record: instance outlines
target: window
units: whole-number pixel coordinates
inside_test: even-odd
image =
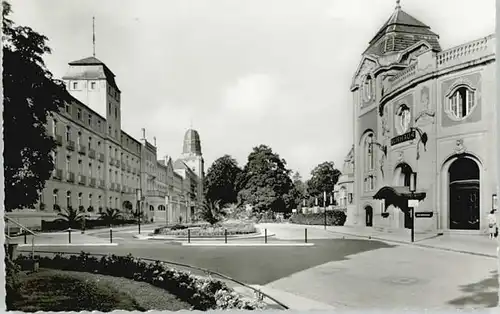
[[[114,131],[114,135],[116,139],[118,137],[116,128]]]
[[[154,206],[152,205],[150,205],[149,208],[150,211],[154,211]]]
[[[108,104],[108,111],[111,116],[112,110],[112,105],[110,101]]]
[[[99,178],[103,177],[101,175],[101,166],[99,165],[97,169],[97,174]]]
[[[111,135],[112,133],[112,131],[111,126],[108,126],[108,134]]]
[[[115,182],[118,182],[119,176],[118,177],[118,173],[119,172],[115,171]]]
[[[98,207],[100,208],[102,204],[102,197],[100,194],[98,197]]]
[[[92,162],[89,162],[89,169],[88,167],[89,171],[89,178],[92,178]]]
[[[374,162],[373,143],[374,139],[373,138],[373,134],[371,134],[366,137],[365,147],[366,155],[365,153],[366,159],[366,170],[370,171],[374,169]]]
[[[363,84],[363,97],[365,101],[368,101],[372,99],[373,97],[373,93],[374,89],[373,80],[370,74],[367,74],[365,78]]]
[[[165,211],[165,206],[163,205],[159,205],[158,208],[159,211]]]
[[[71,168],[71,156],[68,155],[66,159],[66,171],[68,174]]]
[[[70,105],[71,104],[65,103],[65,112],[69,114],[71,113],[71,109]]]
[[[79,160],[78,161],[78,168],[79,174],[82,174],[83,172],[83,164],[81,159]]]
[[[82,206],[82,194],[81,191],[78,195],[78,206]]]
[[[68,209],[70,206],[71,208],[71,191],[67,191],[66,196],[66,201]]]
[[[93,201],[92,194],[89,194],[88,199],[89,207],[92,206],[93,206]]]
[[[89,112],[88,117],[88,125],[91,126],[92,126],[92,116]]]
[[[118,109],[116,105],[114,109],[115,109],[115,117],[118,118]]]
[[[66,128],[66,141],[68,141],[68,143],[71,139],[71,128],[72,127],[68,126]]]
[[[53,191],[53,203],[54,205],[58,205],[58,191],[59,190],[55,189]]]
[[[91,82],[90,85],[90,87],[93,91],[96,87],[96,82]]]
[[[88,140],[88,149],[90,150],[92,146],[92,137],[89,137]]]
[[[81,142],[81,138],[82,134],[80,131],[77,133],[77,146],[80,146]]]
[[[77,118],[78,120],[82,120],[82,111],[79,107],[77,110]]]
[[[112,205],[112,198],[110,195],[109,200],[109,206],[111,209]]]
[[[115,208],[118,209],[118,203],[119,205],[118,199],[119,198],[115,198]]]
[[[73,85],[72,86],[75,91],[78,87],[78,82],[74,82],[72,83]]]
[[[113,182],[112,170],[110,168],[109,172],[109,176],[110,182]]]
[[[97,120],[97,127],[98,131],[101,131],[101,121],[99,120]]]
[[[453,118],[458,119],[462,119],[466,117],[470,114],[472,110],[475,106],[475,91],[468,87],[464,86],[460,86],[453,91],[449,97],[448,102],[448,109],[449,113]]]

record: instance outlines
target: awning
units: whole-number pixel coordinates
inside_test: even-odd
[[[408,186],[383,186],[373,197],[373,199],[381,200],[385,200],[385,209],[391,205],[398,207],[404,211],[407,209],[407,200],[410,199],[423,200],[426,196],[426,192],[417,192],[411,193]]]

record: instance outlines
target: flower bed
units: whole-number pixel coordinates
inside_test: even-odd
[[[296,213],[291,216],[289,220],[290,223],[298,224],[313,225],[325,225],[325,213],[309,213],[305,214],[301,213]],[[326,224],[330,226],[343,226],[346,220],[346,216],[345,212],[337,210],[331,211],[326,211]]]
[[[253,223],[228,223],[217,226],[204,225],[192,226],[187,226],[187,228],[181,228],[177,226],[160,228],[155,229],[153,235],[167,235],[179,237],[188,237],[188,229],[189,231],[190,237],[206,238],[217,237],[225,237],[225,230],[227,230],[227,235],[230,236],[250,234],[256,233],[256,229]]]
[[[223,282],[209,278],[199,278],[192,275],[188,272],[179,271],[169,267],[163,262],[147,263],[130,255],[124,256],[108,255],[99,259],[83,252],[77,256],[64,257],[58,253],[52,258],[35,256],[41,268],[46,268],[95,273],[127,278],[152,284],[169,292],[192,305],[194,310],[227,309],[242,309],[251,310],[263,308],[263,303],[243,299]],[[15,262],[23,267],[29,261],[29,257],[19,255]]]

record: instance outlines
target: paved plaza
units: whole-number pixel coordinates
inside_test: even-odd
[[[137,233],[137,226],[117,228],[113,230],[114,246],[104,246],[109,240],[109,229],[96,230],[74,235],[93,242],[92,246],[39,246],[36,250],[73,252],[110,253],[124,255],[131,253],[137,257],[165,260],[201,267],[216,271],[248,284],[254,285],[285,303],[291,303],[292,308],[301,309],[294,297],[309,301],[315,309],[337,308],[342,309],[386,308],[433,309],[474,308],[492,307],[498,304],[497,259],[472,252],[463,253],[405,244],[403,240],[398,244],[394,234],[391,240],[386,241],[362,238],[366,235],[347,235],[344,229],[335,231],[335,227],[324,230],[322,226],[303,226],[287,224],[264,224],[258,226],[275,235],[267,241],[276,245],[265,247],[260,239],[239,240],[246,245],[223,246],[224,240],[218,240],[218,246],[184,246],[179,243],[163,240],[141,240],[134,237]],[[315,245],[305,247],[281,246],[277,244],[304,243],[305,228],[308,229],[308,242]],[[151,225],[142,227],[142,235],[150,232],[156,227]],[[19,247],[20,251],[30,252],[31,247]],[[494,255],[494,242],[479,242],[490,243]],[[257,241],[260,245],[248,246]],[[448,243],[443,239],[441,246]],[[234,245],[238,240],[230,240]]]

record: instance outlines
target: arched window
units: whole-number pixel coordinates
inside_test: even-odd
[[[69,180],[69,175],[71,168],[71,156],[68,155],[66,158],[66,166],[65,164],[66,170],[65,168],[67,177]]]
[[[79,147],[81,143],[82,132],[81,134],[80,130],[77,134],[77,146]]]
[[[53,192],[53,203],[54,205],[58,205],[59,201],[58,196],[58,189],[54,189]]]
[[[150,211],[154,211],[154,206],[152,205],[150,205],[149,208]]]
[[[364,146],[366,162],[365,163],[366,171],[372,171],[374,168],[374,155],[373,146],[374,138],[373,133],[371,133],[366,136]]]
[[[92,137],[89,136],[88,141],[88,149],[90,150],[92,146]]]
[[[363,82],[363,97],[365,101],[370,101],[373,97],[374,88],[373,79],[371,75],[372,74],[367,74]]]
[[[71,191],[67,191],[66,196],[66,200],[67,204],[66,204],[68,208],[71,207]]]
[[[411,113],[410,109],[407,105],[403,104],[401,105],[400,105],[396,113],[395,117],[396,121],[395,125],[398,133],[400,135],[405,133],[409,130],[411,122]]]
[[[158,208],[159,211],[165,211],[165,206],[163,205],[159,205]]]
[[[448,98],[448,111],[451,116],[456,119],[462,119],[468,116],[476,105],[475,96],[475,91],[468,86],[462,85],[453,90]]]

